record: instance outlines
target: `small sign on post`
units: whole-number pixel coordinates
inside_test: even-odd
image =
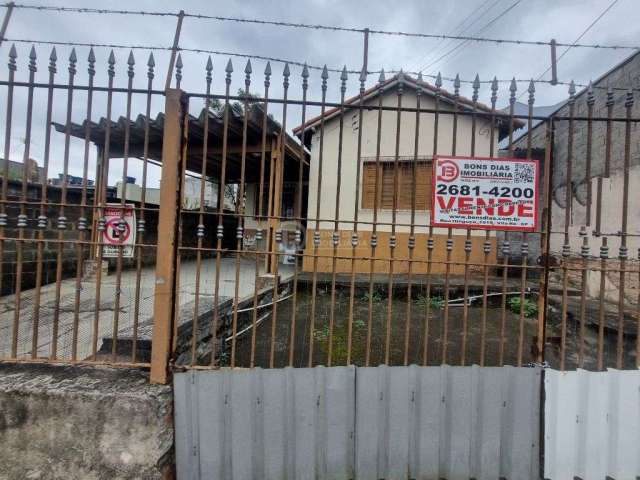
[[[441,227],[504,230],[528,232],[535,231],[537,227],[538,215],[538,161],[510,158],[461,157],[439,156],[434,158],[433,167],[432,225]]]
[[[134,204],[126,204],[124,207],[120,204],[107,204],[104,211],[105,225],[105,229],[102,233],[102,254],[103,258],[113,258],[117,257],[121,248],[123,258],[133,258],[135,248],[136,224]]]

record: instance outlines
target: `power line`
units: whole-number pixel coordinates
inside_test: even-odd
[[[465,26],[466,22],[478,12],[486,6],[492,0],[484,0],[478,7],[471,12],[459,23],[452,30],[453,35],[462,33],[465,29],[469,29],[473,25],[497,4],[500,0],[496,0],[481,14],[477,16],[469,25]],[[419,61],[415,63],[417,69],[421,64],[429,59],[436,54],[438,49],[442,46],[443,48],[453,42],[452,40],[441,39],[433,48],[430,52],[429,52]]]
[[[363,34],[366,29],[360,28],[321,24],[312,24],[237,17],[215,16],[202,14],[182,13],[185,18],[203,19],[228,22],[268,25],[283,27],[350,32]],[[417,32],[391,31],[387,30],[369,29],[370,34],[438,39],[448,39],[502,44],[550,46],[551,41],[520,40],[516,39],[504,39],[475,36],[436,34]],[[44,6],[43,5],[15,4],[13,8],[46,11],[89,14],[108,14],[154,16],[169,16],[178,17],[180,13],[161,11],[103,9],[80,7]],[[640,46],[618,45],[556,43],[556,46],[578,48],[616,49],[640,50]],[[2,6],[8,7],[8,2]]]
[[[480,33],[485,30],[493,24],[498,20],[508,13],[519,4],[523,0],[516,0],[516,1],[487,23],[479,30],[475,33]],[[469,42],[468,40],[462,42],[455,47],[446,52],[439,57],[434,61],[427,66],[422,69],[427,70],[434,65],[438,63],[443,59]]]

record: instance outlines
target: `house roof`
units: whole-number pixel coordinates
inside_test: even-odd
[[[388,91],[397,85],[401,80],[405,86],[415,89],[422,87],[424,93],[434,98],[438,89],[433,85],[427,82],[418,80],[409,75],[402,73],[398,73],[383,82],[365,90],[363,101],[366,101],[375,98],[382,92]],[[294,135],[300,137],[303,129],[305,130],[305,136],[307,136],[307,132],[312,133],[314,128],[321,122],[322,114],[312,118],[303,124],[296,127],[293,130]],[[467,111],[473,111],[474,107],[473,101],[463,96],[458,96],[458,104],[461,109]],[[501,138],[508,130],[510,122],[502,117],[496,117],[496,123],[499,129]],[[450,104],[454,104],[455,100],[454,94],[443,89],[439,90],[441,100]],[[334,107],[324,112],[324,118],[325,122],[339,115],[341,107]],[[353,108],[360,98],[359,94],[346,99],[344,103],[347,108]],[[492,108],[478,101],[475,106],[476,110],[481,112],[490,113]],[[526,123],[517,119],[513,119],[514,127],[519,128],[523,127]]]
[[[125,135],[129,134],[128,153],[130,157],[142,157],[146,152],[148,158],[161,162],[165,115],[161,112],[154,118],[149,118],[148,133],[148,144],[144,145],[147,125],[146,115],[139,114],[133,121],[121,116],[115,121],[110,122],[109,158],[119,158],[124,156]],[[207,172],[220,172],[223,153],[220,147],[223,143],[224,129],[224,113],[203,108],[198,116],[189,115],[187,159],[187,170],[198,172],[202,171],[203,153],[203,146],[205,134],[205,119],[208,115],[208,127]],[[260,105],[256,104],[250,107],[247,115],[246,162],[245,173],[247,182],[255,182],[257,177],[263,148],[269,153],[271,149],[271,141],[282,134],[281,124],[267,115],[266,128],[268,143],[263,147],[262,142],[264,111]],[[230,107],[228,120],[226,170],[227,182],[237,182],[241,177],[244,113]],[[97,122],[70,123],[70,135],[84,139],[87,125],[89,128],[89,139],[98,146],[104,148],[106,139],[107,119],[103,117]],[[295,138],[285,133],[285,159],[296,164],[302,159],[301,146]],[[65,133],[65,124],[53,122],[54,128],[61,133]],[[308,166],[308,154],[305,153],[303,163]]]

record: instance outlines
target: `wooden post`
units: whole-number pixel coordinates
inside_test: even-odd
[[[170,87],[178,48],[182,25],[185,13],[183,9],[178,13],[178,17],[171,53],[168,71],[167,70],[167,74],[165,86],[165,90],[168,90]]]
[[[9,22],[15,5],[14,2],[10,2],[6,5],[7,9],[2,24],[0,28],[0,46],[1,46],[5,38]]]
[[[281,222],[279,218],[282,214],[281,204],[283,183],[283,172],[284,158],[281,158],[281,148],[282,136],[279,136],[272,154],[272,158],[274,166],[274,172],[273,176],[274,180],[272,193],[273,197],[272,204],[272,214],[274,218],[271,219],[271,228],[270,249],[272,253],[269,269],[269,273],[275,272],[275,267],[279,258],[277,254],[280,245],[275,240],[275,233],[280,226]]]
[[[161,176],[156,269],[154,303],[154,320],[152,342],[150,381],[154,383],[166,384],[170,380],[168,367],[171,354],[172,337],[175,306],[174,302],[176,282],[177,238],[180,192],[181,153],[183,106],[183,91],[176,89],[168,89],[166,93]]]

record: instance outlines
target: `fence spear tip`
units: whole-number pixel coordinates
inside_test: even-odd
[[[227,64],[225,70],[226,73],[230,74],[233,72],[233,68],[232,61],[233,60],[229,59]]]
[[[116,63],[115,55],[113,49],[110,52],[108,59],[108,64],[113,65]]]
[[[301,74],[302,78],[306,78],[305,79],[309,77],[309,72],[308,67],[306,61],[303,66],[303,69]]]
[[[17,51],[15,45],[16,44],[12,44],[11,49],[10,47],[9,57],[14,59],[17,58]]]
[[[252,73],[252,69],[250,59],[248,59],[245,68],[245,72],[246,74],[250,74]]]
[[[348,77],[346,64],[345,66],[344,64],[341,74],[341,78],[340,76],[341,81],[347,81]]]
[[[32,45],[29,55],[29,57],[31,60],[35,60],[37,56],[36,53],[35,46]]]
[[[285,65],[283,72],[283,76],[286,77],[290,76],[290,70],[288,61]]]
[[[55,63],[57,60],[57,54],[55,46],[54,46],[51,51],[49,58],[50,62],[51,62]]]
[[[213,65],[211,56],[209,55],[207,60],[206,67],[205,66],[206,71],[211,72],[213,68]]]
[[[147,66],[151,68],[155,67],[155,60],[153,55],[153,51],[152,53],[151,51],[148,59]]]
[[[385,81],[385,74],[384,69],[381,69],[378,80],[379,83],[381,83]]]
[[[323,80],[327,80],[329,76],[328,74],[328,70],[326,64],[323,67],[321,75],[321,77]]]
[[[270,62],[268,61],[265,68],[264,73],[265,76],[270,76],[272,74],[271,65],[270,67]]]
[[[133,66],[135,63],[134,55],[133,54],[133,50],[130,50],[130,51],[127,62],[129,64],[127,65]]]
[[[90,63],[94,63],[96,60],[94,51],[92,47],[90,47],[90,50],[88,56],[88,62]]]

